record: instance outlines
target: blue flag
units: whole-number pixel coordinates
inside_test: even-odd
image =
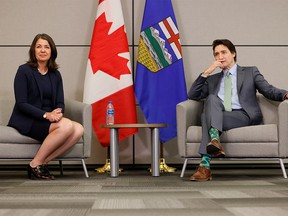
[[[140,36],[136,69],[135,88],[135,93],[139,104],[145,116],[147,123],[167,123],[168,127],[160,129],[160,141],[165,142],[177,136],[176,123],[176,104],[187,99],[187,92],[183,65],[181,47],[179,33],[172,5],[171,0],[146,0],[144,13]]]

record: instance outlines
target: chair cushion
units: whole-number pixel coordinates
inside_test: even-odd
[[[0,124],[0,143],[10,143],[27,144],[40,144],[40,141],[34,139],[23,135],[21,134],[15,129],[11,127],[5,126],[1,126]]]
[[[262,141],[261,143],[257,142],[247,142],[245,143],[222,143],[222,147],[223,146],[225,150],[226,156],[224,159],[231,158],[274,158],[279,156],[278,151],[279,147],[277,142],[263,143]],[[200,143],[198,142],[196,143],[187,143],[185,147],[185,155],[181,155],[187,157],[200,157],[199,150]]]
[[[265,125],[260,125],[250,126],[232,129],[224,132],[221,136],[221,143],[224,143],[229,141],[229,143],[233,143],[258,142],[258,143],[265,142],[278,142],[278,132],[277,125],[275,124],[269,124]],[[201,142],[202,132],[202,128],[199,126],[190,126],[187,131],[187,142],[190,143],[196,143]]]

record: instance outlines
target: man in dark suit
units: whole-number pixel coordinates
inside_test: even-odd
[[[210,162],[212,157],[225,157],[225,151],[220,142],[220,136],[222,132],[234,128],[259,124],[262,122],[262,114],[256,96],[257,91],[269,99],[277,101],[281,101],[287,99],[287,91],[270,85],[256,67],[242,67],[236,64],[237,58],[237,54],[236,49],[232,42],[226,39],[218,39],[213,42],[213,53],[215,59],[211,65],[196,79],[188,93],[188,99],[197,100],[205,99],[204,110],[201,117],[202,123],[202,140],[199,151],[202,156],[202,159],[195,173],[189,179],[193,181],[206,181],[212,179],[212,174],[210,168]],[[220,73],[212,74],[218,67],[222,70]]]

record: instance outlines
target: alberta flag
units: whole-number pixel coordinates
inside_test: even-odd
[[[106,107],[109,101],[112,101],[115,111],[115,124],[130,124],[137,123],[135,100],[134,91],[133,80],[131,72],[131,65],[127,37],[125,29],[121,4],[120,0],[99,0],[96,17],[87,66],[84,87],[84,92],[83,101],[92,105],[92,123],[95,132],[101,145],[105,147],[110,145],[109,129],[101,127],[101,124],[106,124]],[[136,128],[119,129],[119,139],[120,141],[137,132]]]
[[[145,8],[140,35],[136,69],[135,88],[135,93],[138,101],[148,123],[166,123],[169,127],[160,129],[160,138],[161,142],[165,142],[177,136],[176,123],[176,104],[187,99],[187,92],[182,57],[181,47],[179,33],[172,5],[171,0],[146,0]]]

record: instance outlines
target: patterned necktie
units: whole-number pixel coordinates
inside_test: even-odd
[[[229,71],[227,71],[227,72],[224,79],[224,103],[225,111],[232,111],[232,85],[231,76]]]

